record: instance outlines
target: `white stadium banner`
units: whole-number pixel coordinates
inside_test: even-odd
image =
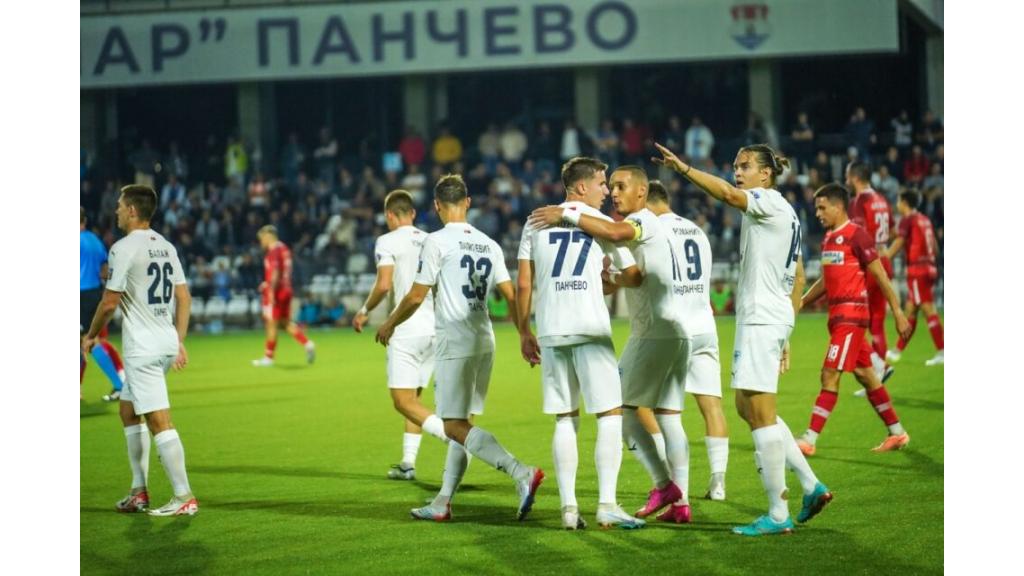
[[[769,0],[742,2],[723,0],[448,0],[428,1],[183,11],[141,14],[81,16],[80,84],[83,89],[124,86],[430,73],[456,71],[822,55],[898,51],[897,0]]]

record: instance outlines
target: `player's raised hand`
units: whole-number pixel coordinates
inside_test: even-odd
[[[656,164],[668,167],[679,173],[683,173],[686,169],[682,162],[675,153],[658,143],[655,143],[655,148],[663,155],[660,157],[652,157],[651,160]]]
[[[389,341],[393,334],[394,328],[389,321],[385,321],[378,329],[374,340],[386,347],[388,345]]]
[[[524,360],[530,364],[531,368],[541,363],[540,348],[536,338],[532,333],[521,335],[521,352]]]
[[[784,346],[782,353],[782,357],[780,362],[779,373],[784,374],[789,370],[790,366],[790,345],[788,341],[787,341]]]
[[[362,333],[364,327],[368,322],[368,315],[360,312],[357,312],[352,322],[352,326],[357,333]]]
[[[556,225],[562,221],[563,208],[558,206],[546,206],[535,209],[528,218],[528,225],[538,229],[544,229]]]
[[[179,342],[179,350],[177,355],[172,365],[173,369],[177,371],[184,369],[188,362],[188,354],[183,342]]]

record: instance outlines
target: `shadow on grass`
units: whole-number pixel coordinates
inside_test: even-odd
[[[116,409],[112,412],[109,408],[116,407],[117,403],[98,403],[96,404],[85,404],[80,406],[80,419],[98,416],[102,416],[107,414],[116,413]]]
[[[898,395],[894,397],[897,407],[917,408],[929,410],[944,411],[944,402],[937,401],[918,398],[904,397]]]
[[[924,453],[909,447],[897,452],[873,455],[875,459],[864,459],[842,458],[818,455],[813,458],[817,460],[822,460],[852,464],[852,465],[904,471],[908,468],[914,469],[928,476],[939,477],[944,476],[944,465]]]
[[[143,514],[134,514],[123,531],[123,539],[109,549],[96,551],[82,548],[80,554],[82,573],[143,574],[210,574],[215,555],[204,542],[188,539],[188,532],[193,522],[202,522],[202,516],[189,516],[158,518]],[[103,513],[113,513],[112,508],[105,508]],[[93,566],[97,570],[86,570],[86,566]],[[114,552],[108,556],[102,552]],[[91,510],[83,507],[83,511]]]

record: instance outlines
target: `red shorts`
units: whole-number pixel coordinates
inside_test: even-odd
[[[914,305],[919,306],[923,303],[934,303],[933,287],[936,279],[936,275],[930,272],[924,273],[908,273],[907,280],[908,294],[908,298]]]
[[[870,355],[872,350],[866,339],[866,328],[848,324],[840,324],[833,327],[830,331],[830,341],[824,362],[823,367],[837,370],[843,372],[851,372],[856,368],[872,367]]]
[[[271,319],[275,321],[290,319],[291,313],[291,304],[292,294],[289,290],[276,293],[274,300],[273,307],[270,306],[267,294],[265,292],[262,298],[262,312],[264,319]]]

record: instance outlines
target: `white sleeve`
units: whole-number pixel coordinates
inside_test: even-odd
[[[524,226],[518,252],[518,260],[533,260],[532,251],[532,244],[535,231],[531,226]]]
[[[428,236],[424,242],[421,250],[420,255],[417,273],[415,279],[415,283],[428,286],[435,286],[440,272],[442,256],[441,249],[434,237]]]
[[[181,263],[176,250],[172,246],[171,253],[171,262],[173,270],[170,280],[175,285],[187,284],[187,280]]]
[[[504,255],[500,247],[496,243],[492,246],[497,250],[492,264],[494,269],[494,284],[495,286],[502,283],[511,281],[511,277],[505,263]]]
[[[395,265],[395,260],[393,252],[386,239],[382,236],[375,242],[375,260],[377,266],[391,266]]]
[[[633,239],[629,240],[638,244],[643,244],[649,241],[652,233],[646,225],[645,227],[639,213],[635,213],[626,217],[624,221],[632,225],[636,231]]]
[[[600,238],[596,239],[604,254],[610,257],[612,265],[619,270],[623,270],[636,264],[631,252],[627,247],[618,245],[609,241]]]
[[[118,243],[113,246],[109,252],[108,265],[108,279],[105,285],[105,289],[116,292],[124,292],[127,287],[127,275],[132,255],[128,253],[129,251],[125,245]]]
[[[756,188],[743,191],[747,196],[747,208],[745,213],[755,219],[763,219],[770,216],[776,211],[776,208],[770,200],[767,190],[763,188]]]

